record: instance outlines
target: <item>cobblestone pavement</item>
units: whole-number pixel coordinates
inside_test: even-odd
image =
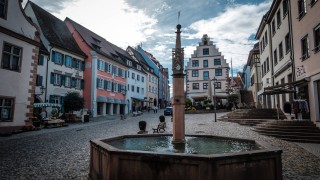
[[[136,134],[138,131],[138,123],[141,119],[147,121],[147,128],[151,134],[151,128],[157,126],[158,122],[158,116],[164,113],[161,109],[157,114],[145,112],[143,115],[136,117],[129,116],[126,120],[120,120],[120,116],[114,116],[95,118],[84,124],[72,124],[67,127],[48,129],[17,134],[7,137],[0,137],[0,179],[82,179],[88,178],[90,153],[89,144],[89,140],[104,137],[111,137],[126,134]],[[214,122],[214,118],[213,114],[190,114],[186,116],[186,134],[206,134],[233,137],[246,138],[257,140],[264,141],[274,146],[280,147],[283,151],[282,156],[282,161],[283,175],[284,179],[294,179],[309,180],[320,179],[320,158],[314,155],[300,146],[301,143],[295,143],[284,141],[274,138],[260,135],[250,129],[252,127],[241,126],[235,123],[223,122]],[[167,126],[166,131],[172,134],[172,123],[169,116],[166,117]],[[219,112],[218,117],[224,114]],[[315,149],[320,146],[311,146]]]

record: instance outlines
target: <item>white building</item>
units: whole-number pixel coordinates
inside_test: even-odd
[[[279,88],[278,86],[293,82],[292,70],[293,60],[292,62],[291,45],[291,38],[289,24],[290,18],[288,0],[277,0],[272,3],[269,11],[263,18],[260,25],[255,38],[259,39],[260,46],[262,78],[262,89],[260,92],[260,98],[263,105],[268,108],[276,108],[278,104],[281,109],[285,102],[292,102],[293,98],[293,92],[288,93],[288,89]]]
[[[194,103],[195,102],[199,102],[205,100],[213,100],[214,96],[213,79],[216,78],[215,91],[217,102],[221,102],[222,104],[226,103],[227,92],[227,88],[228,84],[227,80],[229,76],[229,65],[224,58],[224,56],[219,52],[217,48],[206,34],[202,37],[201,41],[194,52],[191,56],[187,65],[186,70],[187,88],[186,86],[187,97],[192,99]]]
[[[7,0],[5,1],[1,1],[0,6],[0,47],[1,51],[0,60],[0,74],[1,78],[0,95],[0,133],[6,132],[1,128],[7,128],[7,130],[11,131],[15,129],[20,129],[22,126],[32,124],[31,120],[33,113],[33,108],[35,88],[35,84],[37,67],[38,55],[40,44],[39,32],[38,32],[36,27],[26,16],[22,10],[21,0]]]
[[[46,89],[44,99],[41,101],[62,105],[61,112],[64,112],[63,107],[64,98],[67,93],[73,91],[79,92],[82,96],[84,85],[84,78],[83,74],[84,66],[84,59],[86,56],[78,46],[64,22],[54,16],[29,0],[25,8],[25,12],[40,29],[40,37],[43,44],[50,54],[46,71],[46,75],[43,79],[43,85]],[[48,116],[50,116],[51,108],[47,108]],[[41,76],[40,74],[43,69],[40,70],[38,75]]]
[[[131,47],[127,47],[127,52],[129,53],[133,60],[127,60],[127,65],[130,67],[128,71],[127,78],[127,88],[126,98],[128,102],[129,100],[129,112],[132,112],[140,110],[145,106],[145,101],[147,101],[146,96],[146,88],[147,74],[143,69],[142,65],[139,61],[134,55],[134,51]]]

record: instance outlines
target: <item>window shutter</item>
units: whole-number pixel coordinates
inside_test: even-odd
[[[61,63],[63,66],[65,59],[65,55],[61,53]]]
[[[102,89],[107,90],[107,82],[108,81],[104,80],[104,88]]]
[[[83,61],[81,61],[81,70],[84,71],[85,67],[85,62]]]
[[[51,84],[54,84],[54,74],[55,73],[51,72],[51,76],[50,81]]]
[[[99,88],[99,79],[97,77],[96,82],[96,87]]]
[[[40,55],[39,61],[39,65],[43,65],[44,63],[44,56],[42,55]]]
[[[55,62],[55,51],[52,51],[51,57],[51,61],[54,62]]]
[[[39,76],[39,86],[42,86],[43,84],[42,85],[43,77],[44,76]]]
[[[76,86],[76,78],[72,77],[71,80],[72,78],[71,85],[74,89]]]
[[[76,66],[76,59],[74,58],[72,58],[72,68],[75,68]]]
[[[65,86],[65,75],[61,75],[61,82],[60,86],[63,86],[61,85]]]
[[[81,79],[81,89],[84,89],[84,79]]]

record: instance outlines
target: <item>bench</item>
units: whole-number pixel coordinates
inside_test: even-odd
[[[160,122],[157,127],[158,128],[152,128],[154,134],[155,133],[161,133],[165,132],[166,124],[165,122]]]

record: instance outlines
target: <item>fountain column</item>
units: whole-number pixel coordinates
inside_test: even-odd
[[[172,67],[173,75],[172,73],[173,79],[173,101],[172,99],[173,107],[173,139],[172,143],[175,144],[184,144],[185,142],[185,105],[184,84],[184,51],[182,47],[181,49],[181,36],[180,38],[181,30],[181,25],[179,24],[177,25],[176,40],[176,45],[172,52]]]

